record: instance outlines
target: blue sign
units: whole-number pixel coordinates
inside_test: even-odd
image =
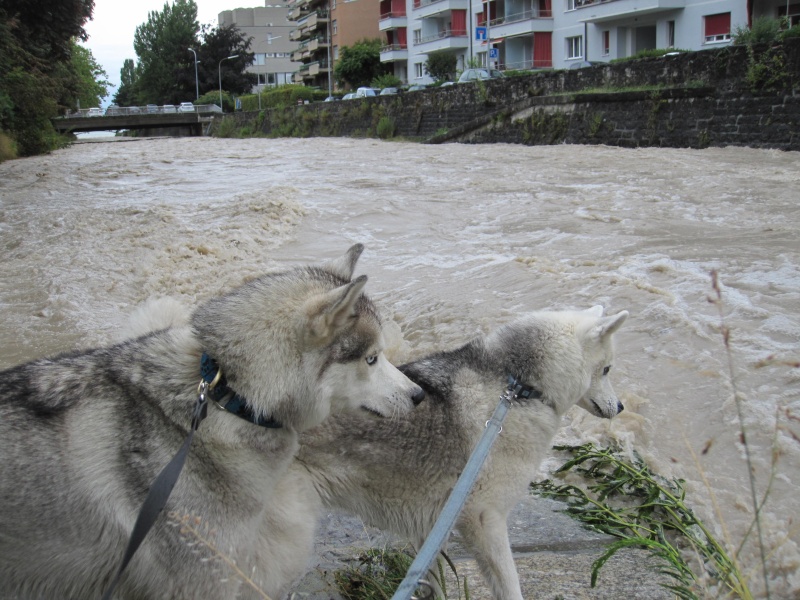
[[[489,53],[489,57],[493,59],[495,59],[499,58],[499,49],[497,48],[490,48]]]
[[[475,39],[478,41],[487,41],[487,28],[484,26],[477,26],[475,29]]]

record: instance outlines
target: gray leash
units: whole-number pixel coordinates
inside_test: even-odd
[[[510,376],[509,384],[491,418],[487,421],[485,430],[457,481],[434,526],[393,596],[391,600],[415,600],[414,592],[418,587],[423,586],[429,588],[429,593],[425,598],[431,597],[432,585],[423,579],[452,529],[466,501],[468,495],[483,465],[494,442],[502,429],[502,423],[513,401],[519,397],[532,395],[532,390]]]

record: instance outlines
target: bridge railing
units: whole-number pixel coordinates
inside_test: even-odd
[[[155,105],[120,107],[112,105],[104,110],[98,108],[78,109],[63,115],[63,118],[80,118],[110,116],[130,116],[168,114],[183,113],[191,112],[196,113],[221,113],[222,109],[214,103],[209,105],[193,105],[191,111],[187,107],[183,107],[176,105],[165,105],[161,106]]]

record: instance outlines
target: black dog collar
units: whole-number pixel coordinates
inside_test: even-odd
[[[271,417],[256,417],[246,400],[228,387],[227,382],[216,361],[204,352],[201,358],[201,375],[204,381],[209,384],[208,394],[218,407],[256,425],[267,428],[282,428],[282,424],[278,421]]]
[[[525,384],[520,381],[514,375],[508,375],[508,389],[511,390],[515,398],[523,398],[527,400],[532,399],[539,399],[543,396],[542,392],[529,385]]]

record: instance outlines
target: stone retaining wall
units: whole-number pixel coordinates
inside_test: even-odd
[[[569,70],[543,72],[474,84],[455,85],[392,96],[324,103],[229,116],[241,127],[275,136],[314,136],[385,137],[389,134],[431,142],[550,144],[570,143],[630,146],[698,147],[735,145],[800,150],[800,39],[792,39],[779,47],[752,52],[741,46]]]

